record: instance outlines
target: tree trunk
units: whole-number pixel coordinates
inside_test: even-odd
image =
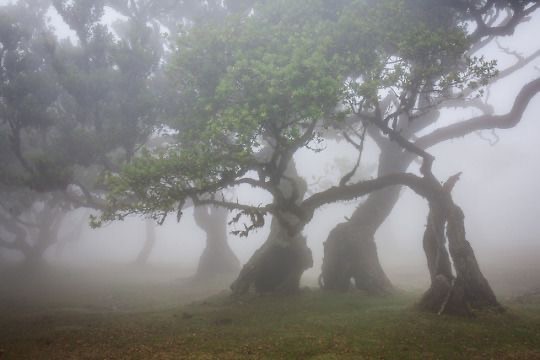
[[[269,237],[263,245],[254,254],[248,262],[242,269],[237,279],[231,286],[234,294],[243,294],[252,289],[259,293],[292,293],[298,291],[300,287],[300,279],[304,271],[314,266],[311,250],[307,247],[306,238],[301,234],[306,222],[290,209],[286,205],[279,213],[273,215]],[[301,202],[307,190],[307,184],[297,173],[294,160],[290,160],[283,176],[279,184],[279,188],[284,197],[297,204]]]
[[[449,281],[453,279],[452,267],[446,245],[445,229],[446,221],[445,211],[439,205],[431,203],[430,206],[430,211],[428,215],[426,228],[423,239],[423,245],[427,260],[427,264],[432,282],[436,277],[441,275],[448,279]]]
[[[424,295],[419,304],[419,309],[440,314],[465,315],[471,315],[473,310],[478,309],[492,308],[502,310],[488,282],[481,272],[472,248],[465,235],[464,216],[461,208],[454,203],[450,193],[453,186],[459,177],[458,175],[447,189],[446,187],[450,180],[442,187],[436,180],[431,185],[439,188],[438,194],[428,198],[430,205],[430,212],[424,238],[424,244],[432,282],[430,288]],[[454,278],[446,249],[444,229],[445,225],[448,245],[456,273]]]
[[[368,195],[366,201],[357,207],[351,218],[347,222],[339,224],[331,231],[324,245],[324,254],[321,274],[319,283],[323,289],[345,291],[350,289],[352,279],[356,288],[365,291],[370,294],[379,295],[393,292],[393,286],[384,272],[380,263],[375,242],[375,233],[391,212],[399,198],[401,187],[397,186],[375,192]],[[382,176],[403,171],[408,167],[413,158],[410,154],[404,152],[394,142],[388,142],[382,147],[379,162],[378,176]]]
[[[392,292],[393,288],[391,283],[384,272],[380,264],[373,236],[374,231],[373,227],[361,225],[368,219],[365,218],[356,222],[348,222],[340,224],[330,232],[328,239],[324,244],[324,254],[320,284],[323,289],[328,290],[347,291],[351,286],[351,280],[354,280],[354,286],[358,289],[365,291],[371,294],[384,294]],[[370,210],[369,205],[362,209]]]
[[[422,298],[419,303],[419,308],[425,311],[439,313],[447,300],[450,290],[455,279],[452,271],[452,267],[446,245],[445,227],[446,225],[446,214],[444,209],[441,205],[434,202],[430,202],[430,210],[427,219],[426,228],[423,239],[423,245],[426,257],[431,280],[431,285]]]
[[[240,269],[240,262],[230,247],[227,240],[227,221],[228,211],[220,208],[200,206],[194,208],[194,215],[197,225],[206,232],[206,246],[200,258],[198,268],[195,277],[198,280],[202,279],[207,280],[215,277],[219,275],[237,275]]]
[[[145,219],[145,241],[142,248],[138,254],[135,261],[135,265],[142,266],[148,263],[148,260],[155,245],[156,241],[156,236],[155,225],[154,221],[150,219]]]
[[[460,207],[452,203],[448,215],[447,235],[449,240],[449,248],[457,275],[448,303],[445,309],[447,313],[460,312],[459,306],[463,303],[473,309],[493,308],[498,310],[502,310],[501,306],[498,302],[487,280],[483,275],[477,261],[472,248],[465,235],[464,218],[463,212]]]
[[[274,217],[271,224],[271,230],[268,238],[261,248],[257,250],[248,262],[242,269],[237,279],[231,286],[234,294],[243,294],[248,292],[252,288],[259,293],[292,293],[299,290],[300,283],[300,279],[304,271],[313,266],[313,262],[311,250],[307,246],[305,237],[301,234],[291,235],[278,219]]]

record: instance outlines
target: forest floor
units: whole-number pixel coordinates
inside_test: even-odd
[[[107,270],[102,278],[83,278],[74,272],[48,284],[42,277],[32,287],[25,286],[9,293],[7,282],[0,282],[0,359],[284,359],[540,359],[540,296],[535,295],[504,298],[507,311],[503,314],[486,312],[472,318],[459,318],[418,313],[413,307],[420,294],[404,292],[396,296],[376,298],[357,292],[346,294],[328,294],[315,290],[305,289],[295,296],[252,296],[236,299],[224,292],[210,296],[219,286],[209,289],[185,288],[178,281],[143,279],[143,274],[128,282],[116,271]],[[0,277],[0,281],[6,279],[5,271]],[[18,278],[18,284],[26,279]]]

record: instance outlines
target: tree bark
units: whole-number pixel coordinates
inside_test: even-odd
[[[430,211],[424,237],[424,244],[432,282],[430,287],[417,306],[422,310],[440,314],[463,315],[472,315],[473,310],[490,308],[502,310],[488,282],[482,274],[472,248],[466,238],[463,211],[452,200],[451,191],[459,175],[452,177],[443,187],[435,179],[430,186],[438,189],[437,193],[427,198],[430,204]],[[457,276],[453,276],[450,260],[446,249],[444,228],[445,224],[449,250]]]
[[[455,279],[452,271],[452,267],[446,245],[445,226],[446,228],[446,214],[444,209],[441,205],[431,201],[429,205],[430,209],[427,219],[426,228],[423,239],[423,245],[431,280],[430,288],[426,292],[421,299],[418,306],[421,310],[437,313],[439,313],[447,300]]]
[[[374,235],[378,227],[377,221],[386,217],[385,205],[393,205],[397,199],[399,192],[399,187],[394,187],[374,193],[368,197],[368,200],[357,209],[350,221],[337,225],[330,233],[324,245],[324,253],[320,283],[323,289],[329,290],[346,291],[350,289],[352,279],[356,288],[365,291],[370,294],[385,294],[393,291],[393,287],[383,270],[379,260]],[[378,213],[375,209],[384,211]],[[395,200],[388,198],[395,196]]]
[[[198,206],[194,208],[194,217],[197,224],[200,228],[206,232],[206,246],[200,258],[198,268],[195,277],[198,281],[202,279],[207,280],[220,275],[237,275],[240,269],[240,262],[230,247],[227,240],[227,221],[228,211],[222,208],[202,206]]]
[[[321,275],[319,279],[320,286],[324,289],[330,290],[347,291],[351,286],[351,281],[354,280],[354,286],[358,289],[374,295],[388,294],[395,290],[381,266],[375,241],[375,235],[378,229],[389,215],[399,199],[401,186],[395,186],[369,194],[365,202],[359,205],[348,221],[337,225],[330,233],[324,245],[324,254]],[[392,142],[382,144],[379,160],[378,177],[405,171],[414,157],[407,153],[403,152],[399,146]]]
[[[242,269],[239,276],[231,286],[233,293],[237,294],[243,294],[253,289],[258,293],[292,293],[298,291],[300,286],[300,279],[304,271],[313,266],[313,262],[311,250],[307,246],[305,237],[301,234],[292,235],[287,230],[275,217],[272,221],[270,233],[268,238],[261,248],[257,250],[247,263]]]
[[[237,295],[246,293],[252,289],[259,293],[293,293],[298,291],[300,287],[300,279],[305,270],[313,266],[312,251],[307,247],[306,239],[301,233],[307,221],[293,212],[292,207],[301,203],[307,190],[307,184],[297,173],[294,160],[290,160],[284,175],[279,184],[280,192],[293,203],[289,207],[285,206],[277,213],[272,218],[270,233],[265,243],[254,254],[242,269],[238,277],[231,286],[233,293]]]
[[[427,221],[426,228],[423,239],[423,245],[427,260],[428,268],[432,282],[436,277],[441,275],[450,281],[453,279],[452,267],[446,245],[445,229],[446,223],[446,218],[445,211],[437,204],[431,203]]]
[[[449,241],[449,248],[457,275],[455,283],[450,296],[449,302],[445,309],[447,313],[453,312],[457,305],[463,302],[473,309],[491,308],[502,310],[501,306],[498,302],[487,280],[483,275],[481,271],[472,248],[465,235],[464,218],[464,214],[460,207],[452,203],[450,206],[448,217],[447,234]]]

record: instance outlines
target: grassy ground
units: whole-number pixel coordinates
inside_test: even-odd
[[[418,313],[412,307],[419,294],[403,294],[395,297],[377,298],[367,297],[359,293],[343,294],[325,294],[318,291],[308,290],[291,297],[256,296],[236,300],[224,293],[194,303],[178,305],[185,301],[206,296],[193,290],[182,293],[177,283],[166,282],[158,284],[116,282],[110,279],[108,286],[102,285],[100,292],[109,294],[108,300],[114,299],[116,306],[95,306],[69,305],[75,300],[79,303],[97,289],[82,291],[75,299],[52,302],[53,295],[43,296],[41,305],[15,304],[4,299],[0,314],[0,359],[9,359],[305,359],[540,359],[540,299],[532,297],[506,303],[508,310],[505,314],[483,313],[472,319],[452,318]],[[168,299],[158,307],[152,300],[156,299]],[[89,296],[87,305],[96,301]]]

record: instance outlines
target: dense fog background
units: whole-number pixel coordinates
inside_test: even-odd
[[[499,141],[493,146],[478,136],[473,135],[463,139],[448,141],[431,149],[436,158],[434,173],[442,180],[462,170],[463,176],[453,192],[455,201],[465,210],[468,237],[487,276],[504,274],[506,268],[512,266],[533,267],[540,258],[540,188],[539,184],[540,170],[538,139],[540,132],[540,100],[538,96],[528,107],[520,124],[514,129],[496,131]],[[409,190],[403,190],[400,201],[384,225],[377,234],[377,244],[383,267],[392,281],[399,285],[424,287],[428,282],[428,273],[422,247],[422,236],[427,214],[427,203]],[[49,262],[83,266],[133,262],[145,239],[144,219],[132,218],[120,223],[111,224],[94,231],[85,225],[79,241],[67,243],[60,253],[53,247],[47,254]],[[191,209],[187,209],[179,224],[172,217],[157,230],[157,241],[150,258],[150,263],[157,266],[173,266],[185,269],[187,273],[194,270],[204,246],[205,233],[195,225]],[[340,170],[334,163],[353,164],[356,154],[349,145],[328,140],[324,145],[328,148],[320,155],[306,150],[296,157],[298,171],[310,183],[320,187],[328,186],[339,179]],[[315,265],[303,276],[309,284],[320,272],[323,244],[331,228],[351,214],[358,202],[348,202],[324,207],[304,230],[314,255]],[[521,85],[527,82],[540,71],[540,60],[536,60],[509,79],[489,88],[489,103],[493,105],[495,113],[504,113],[508,111]],[[530,22],[519,27],[515,35],[504,39],[501,43],[528,56],[531,42],[536,41],[533,34],[540,34],[540,16],[536,15]],[[242,262],[246,261],[265,239],[269,230],[268,225],[247,238],[229,237],[230,245]],[[366,150],[363,176],[373,176],[378,155],[374,145],[370,144]],[[511,55],[504,55],[495,45],[483,51],[487,58],[497,58],[501,70],[514,61]],[[457,109],[444,110],[441,120],[438,124],[466,119],[475,114]],[[51,22],[62,37],[70,38],[71,34],[55,12],[51,11]],[[253,190],[243,189],[237,196],[263,202],[266,196]],[[72,225],[88,213],[81,209],[69,215]],[[114,22],[116,13],[107,11],[104,21]],[[493,133],[485,132],[482,137],[494,139]],[[321,177],[329,178],[318,182]],[[62,232],[69,232],[67,226]]]

